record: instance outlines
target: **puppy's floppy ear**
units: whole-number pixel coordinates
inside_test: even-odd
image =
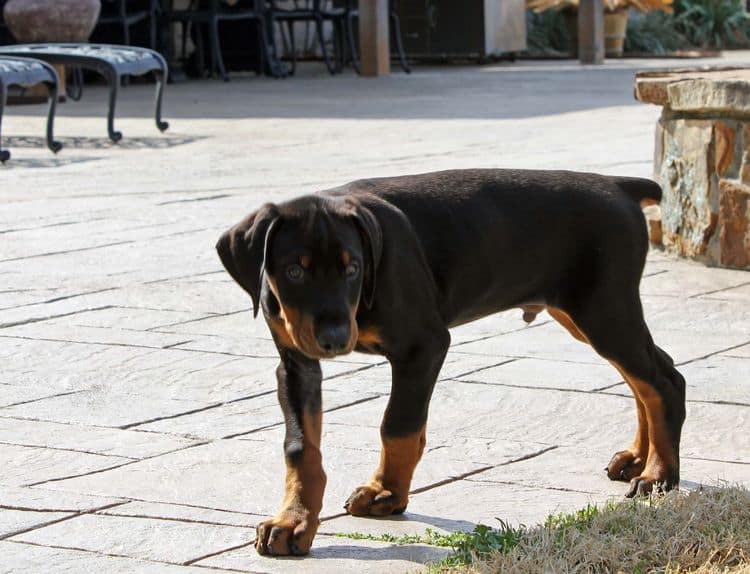
[[[273,204],[267,204],[262,207],[225,232],[217,242],[216,248],[223,265],[235,281],[246,291],[250,294],[253,302],[253,316],[257,317],[259,306],[260,287],[273,232],[278,228],[279,217],[278,208]]]
[[[377,270],[381,259],[383,247],[383,238],[381,226],[371,211],[365,207],[357,200],[353,198],[348,198],[348,202],[353,209],[353,215],[363,243],[363,251],[364,263],[362,293],[361,297],[368,309],[373,307]]]

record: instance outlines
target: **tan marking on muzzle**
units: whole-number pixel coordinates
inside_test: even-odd
[[[279,294],[277,286],[272,277],[266,276],[269,285],[280,306],[280,316],[277,320],[273,320],[270,325],[282,343],[292,348],[296,348],[311,358],[322,358],[331,356],[319,346],[315,332],[314,318],[308,314],[300,312],[296,309],[284,304]],[[358,330],[356,320],[357,305],[350,313],[350,338],[345,349],[341,354],[347,354],[353,351],[356,344]]]

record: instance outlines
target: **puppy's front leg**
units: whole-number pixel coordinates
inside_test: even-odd
[[[369,482],[357,488],[348,499],[344,508],[351,514],[357,516],[380,516],[403,513],[407,507],[409,490],[414,470],[422,455],[426,441],[426,425],[431,394],[450,342],[448,330],[443,329],[430,332],[419,338],[419,344],[406,347],[403,353],[389,357],[392,368],[392,386],[390,398],[381,426],[382,447],[379,467]]]
[[[281,510],[272,518],[260,524],[257,529],[256,548],[260,554],[283,555],[303,555],[308,553],[319,525],[319,518],[327,476],[323,472],[320,445],[322,416],[321,405],[321,387],[322,375],[319,361],[307,358],[297,351],[283,349],[281,353],[281,363],[277,369],[278,397],[285,418],[286,430],[284,449],[287,468],[286,472],[285,495]]]

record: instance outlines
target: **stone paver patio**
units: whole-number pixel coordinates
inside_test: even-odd
[[[329,478],[319,535],[309,558],[284,560],[258,557],[252,547],[255,524],[276,510],[283,492],[282,419],[275,395],[275,351],[263,321],[252,321],[249,299],[222,269],[213,245],[222,231],[256,206],[362,177],[461,167],[564,168],[644,176],[651,175],[654,124],[660,111],[632,100],[633,73],[640,68],[684,65],[678,61],[618,61],[599,68],[582,68],[572,62],[519,63],[475,68],[428,68],[376,80],[329,76],[304,66],[301,77],[280,81],[250,78],[169,86],[165,115],[173,127],[163,136],[156,133],[149,115],[152,86],[134,85],[122,90],[118,124],[126,139],[117,147],[106,142],[104,89],[88,88],[82,102],[60,106],[56,131],[67,147],[56,157],[42,149],[43,109],[9,108],[2,127],[13,156],[0,175],[0,572],[257,572],[412,571],[445,551],[333,537],[337,533],[422,533],[425,528],[466,531],[478,523],[534,523],[551,513],[623,495],[626,485],[608,481],[602,470],[613,452],[628,444],[636,428],[633,398],[617,373],[545,315],[527,328],[516,310],[458,328],[432,402],[427,451],[416,473],[410,507],[403,517],[379,520],[344,517],[340,508],[352,488],[369,477],[378,460],[378,426],[389,388],[389,369],[380,358],[355,355],[325,364],[323,461]],[[658,344],[672,354],[688,381],[688,415],[683,438],[682,484],[689,487],[718,480],[750,482],[750,273],[709,268],[651,253],[642,286],[646,315]],[[747,59],[748,53],[735,53],[717,63]]]

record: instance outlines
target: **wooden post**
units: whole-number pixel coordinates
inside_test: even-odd
[[[602,0],[580,0],[578,11],[578,39],[579,59],[581,64],[599,64],[603,63],[605,54],[604,49],[604,12]]]
[[[389,22],[389,0],[359,0],[359,34],[361,75],[366,76],[378,76],[390,74]]]

